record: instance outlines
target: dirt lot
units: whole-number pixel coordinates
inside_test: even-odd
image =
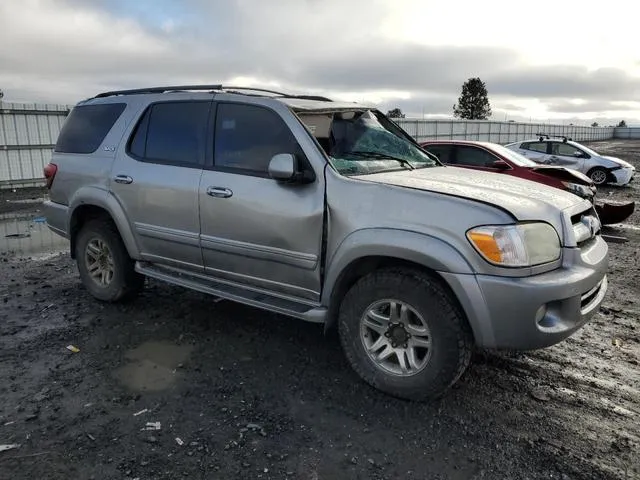
[[[126,306],[103,305],[91,299],[80,284],[74,265],[66,254],[28,260],[6,252],[0,259],[0,444],[17,444],[21,447],[0,453],[0,478],[95,479],[259,478],[332,479],[473,479],[640,479],[640,261],[640,213],[626,222],[632,226],[611,231],[629,238],[628,244],[611,244],[610,290],[603,309],[588,326],[567,341],[545,350],[520,354],[478,352],[468,372],[444,400],[421,404],[392,399],[364,385],[348,367],[335,336],[324,337],[320,326],[299,322],[151,281],[140,299]],[[640,143],[608,141],[595,147],[640,165]],[[640,200],[640,178],[629,188],[603,188],[599,195]],[[66,349],[67,344],[79,347],[78,354]]]

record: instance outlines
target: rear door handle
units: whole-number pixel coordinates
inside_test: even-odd
[[[133,182],[133,178],[129,176],[125,175],[119,175],[115,176],[114,180],[116,183],[125,184],[130,184]]]
[[[207,195],[218,198],[228,198],[232,196],[233,194],[232,190],[228,188],[224,187],[219,187],[209,186],[206,191]]]

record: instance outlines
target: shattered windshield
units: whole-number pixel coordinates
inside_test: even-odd
[[[400,169],[412,169],[430,167],[440,165],[437,160],[430,156],[417,146],[407,139],[402,137],[402,132],[393,131],[399,129],[383,116],[370,111],[362,112],[344,112],[336,113],[331,123],[329,143],[330,147],[328,152],[331,163],[342,175],[360,175]]]

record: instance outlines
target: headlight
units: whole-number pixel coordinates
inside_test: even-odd
[[[594,196],[594,192],[592,190],[589,186],[568,182],[562,182],[565,187],[571,192],[583,198],[590,198]]]
[[[481,226],[470,229],[467,233],[467,238],[484,259],[493,264],[506,267],[527,267],[551,262],[560,258],[561,251],[560,242],[557,232],[551,225],[542,222],[513,225],[489,226]]]

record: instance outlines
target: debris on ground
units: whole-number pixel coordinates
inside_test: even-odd
[[[0,452],[6,451],[9,450],[16,449],[20,447],[20,444],[3,444],[5,445],[0,445]]]
[[[626,243],[629,241],[627,237],[608,235],[602,234],[602,239],[609,243],[618,243],[616,244]]]
[[[145,409],[139,411],[133,414],[133,416],[138,416],[143,414],[149,411],[146,407]]]
[[[79,353],[80,351],[81,350],[77,347],[73,345],[69,345],[65,348],[68,350],[74,353]]]
[[[538,388],[539,389],[533,389],[529,392],[532,398],[542,402],[546,402],[550,400],[550,398],[547,392],[543,390]]]
[[[157,421],[159,422],[147,422],[144,428],[140,429],[143,430],[161,430],[161,422]]]
[[[182,446],[184,445],[184,441],[178,437],[176,437],[175,440],[178,445]]]

